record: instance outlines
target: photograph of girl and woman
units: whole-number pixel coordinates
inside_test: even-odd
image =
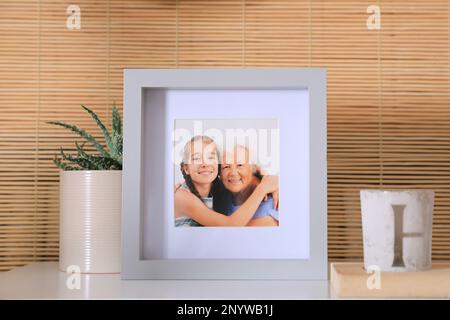
[[[176,227],[223,227],[227,226],[236,227],[279,227],[279,186],[278,175],[270,175],[257,163],[251,158],[252,150],[261,144],[237,143],[229,143],[225,146],[219,146],[212,137],[205,135],[190,135],[181,150],[181,161],[175,165],[175,170],[179,170],[174,188],[174,211]]]

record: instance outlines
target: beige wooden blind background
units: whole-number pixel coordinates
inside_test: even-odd
[[[450,26],[449,0],[372,1],[348,0],[308,1],[229,1],[45,0],[1,0],[0,5],[0,271],[35,261],[58,260],[58,172],[50,160],[59,146],[73,147],[74,136],[44,123],[50,120],[63,120],[96,130],[79,106],[82,102],[92,107],[103,117],[109,117],[112,101],[122,106],[122,69],[127,68],[228,67],[268,67],[319,66],[328,68],[328,253],[331,261],[362,258],[361,222],[358,190],[362,188],[429,188],[437,191],[433,232],[433,260],[450,260]],[[81,9],[81,30],[68,30],[66,26],[68,4],[78,4]],[[371,3],[381,6],[381,30],[368,30],[366,9]]]

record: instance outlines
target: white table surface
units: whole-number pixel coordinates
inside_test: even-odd
[[[119,274],[89,275],[81,275],[80,289],[69,289],[66,284],[70,274],[59,271],[57,262],[37,262],[5,272],[0,272],[0,299],[172,299],[176,300],[180,299],[209,299],[214,300],[225,299],[253,299],[257,300],[264,299],[329,299],[331,295],[329,281],[233,281],[185,280],[181,281],[155,280],[121,280]]]

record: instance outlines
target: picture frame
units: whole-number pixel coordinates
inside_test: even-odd
[[[124,69],[124,134],[122,210],[122,279],[228,279],[315,280],[326,280],[328,267],[327,256],[327,169],[326,156],[327,144],[326,99],[326,70],[321,68],[247,68],[239,69]],[[230,92],[288,92],[293,105],[301,106],[295,97],[296,92],[305,92],[305,120],[307,148],[303,154],[307,154],[305,179],[307,187],[301,196],[305,197],[308,209],[305,213],[307,258],[297,259],[287,255],[274,258],[220,258],[176,258],[159,253],[150,258],[145,257],[146,246],[150,248],[150,252],[156,252],[166,245],[167,237],[162,228],[154,227],[150,231],[144,230],[144,224],[148,224],[144,215],[144,208],[149,205],[167,211],[173,198],[169,171],[163,169],[165,159],[169,159],[170,151],[150,152],[149,145],[160,146],[162,141],[167,141],[168,130],[159,128],[163,120],[171,116],[169,111],[164,111],[165,105],[178,100],[165,92],[190,91],[196,91],[197,103],[201,92],[223,94]],[[293,182],[283,187],[283,176],[280,176],[280,203],[292,204],[297,188]],[[149,108],[149,101],[162,110],[151,118],[152,126],[145,124],[146,110],[154,110]],[[290,242],[282,247],[293,252],[304,244]],[[284,145],[295,146],[295,140],[288,140],[295,135],[294,128],[290,128],[292,135],[286,135]],[[144,246],[144,238],[150,234],[164,240],[146,241]],[[154,173],[152,182],[145,186],[149,170]],[[291,109],[285,116],[295,126],[296,117],[290,115]],[[293,196],[283,198],[283,190]],[[282,113],[283,105],[275,108]],[[201,228],[201,232],[212,228]],[[285,152],[287,160],[290,152]],[[259,110],[257,104],[253,110]],[[180,106],[177,110],[186,110]]]

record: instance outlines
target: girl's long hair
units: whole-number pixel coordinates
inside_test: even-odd
[[[210,144],[211,143],[215,143],[213,139],[207,136],[197,135],[190,139],[186,144],[184,148],[183,160],[180,164],[180,169],[186,184],[192,194],[193,194],[201,200],[203,199],[200,194],[196,188],[191,176],[185,172],[184,167],[190,155],[191,150],[191,145],[195,142],[200,140],[204,143]],[[218,212],[225,213],[225,210],[223,200],[225,189],[220,179],[220,174],[221,166],[218,162],[218,174],[212,183],[212,184],[209,196],[213,197],[213,209]],[[220,159],[220,154],[216,148],[218,158]]]

